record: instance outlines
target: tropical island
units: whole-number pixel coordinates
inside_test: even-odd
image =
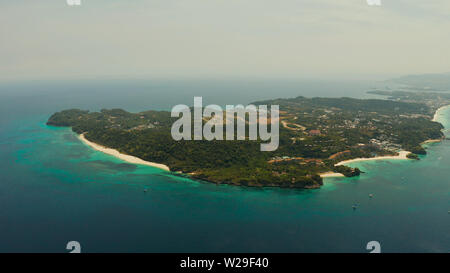
[[[219,141],[215,140],[175,141],[171,135],[171,127],[176,118],[172,118],[169,111],[148,111],[137,113],[130,113],[121,109],[104,109],[98,112],[75,109],[66,110],[53,114],[46,123],[51,126],[71,127],[81,138],[93,147],[113,155],[120,154],[128,157],[130,162],[149,165],[172,171],[176,175],[186,175],[192,178],[215,183],[259,187],[318,188],[323,184],[323,177],[338,175],[350,177],[360,175],[360,169],[346,166],[342,162],[357,159],[371,159],[379,157],[409,159],[418,159],[418,155],[427,154],[421,144],[428,140],[443,139],[442,124],[432,121],[436,109],[435,105],[414,101],[342,98],[306,98],[301,96],[296,98],[267,100],[251,103],[255,105],[280,105],[280,133],[279,148],[272,152],[260,152],[260,141]]]

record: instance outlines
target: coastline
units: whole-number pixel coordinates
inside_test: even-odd
[[[432,121],[436,122],[440,122],[438,120],[440,112],[446,108],[450,107],[450,105],[445,105],[447,106],[443,106],[437,109],[432,120]]]
[[[111,148],[107,148],[98,144],[95,143],[88,140],[84,137],[84,133],[77,136],[81,141],[95,150],[102,152],[109,155],[113,156],[129,163],[141,165],[145,165],[158,168],[166,171],[170,171],[170,168],[166,165],[163,164],[146,161],[134,156],[123,154],[116,150]]]
[[[437,109],[434,115],[432,120],[433,122],[437,122],[443,124],[439,121],[440,113],[441,111],[445,109],[450,107],[450,105],[446,105]],[[444,137],[440,139],[430,139],[425,141],[421,143],[422,145],[431,143],[435,143],[443,141],[446,138]]]
[[[391,160],[408,160],[407,155],[411,152],[407,151],[400,151],[398,156],[382,156],[370,158],[359,158],[342,161],[336,164],[335,165],[335,166],[339,166],[351,163],[363,161],[382,160],[390,159]]]

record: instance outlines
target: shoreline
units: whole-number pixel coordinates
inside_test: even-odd
[[[440,113],[441,111],[445,109],[450,107],[450,105],[446,105],[437,109],[434,115],[432,120],[433,122],[437,122],[441,124],[443,124],[439,121]],[[445,135],[443,138],[439,139],[430,139],[425,141],[420,144],[423,145],[431,143],[435,143],[443,141],[445,139]],[[446,128],[442,129],[445,130],[445,129]]]
[[[339,166],[351,163],[365,161],[380,160],[384,160],[388,159],[393,160],[409,160],[409,158],[407,158],[407,155],[411,152],[407,151],[400,151],[398,156],[381,156],[370,158],[358,158],[347,160],[342,161],[335,164],[335,166]]]
[[[445,138],[440,138],[442,139],[433,139],[427,140],[421,143],[421,145],[423,145],[431,143],[436,143],[440,142]]]
[[[440,112],[441,111],[445,109],[446,108],[450,107],[450,105],[445,105],[447,106],[443,106],[437,109],[433,117],[432,121],[437,122],[441,123],[438,120],[438,119]]]
[[[77,136],[83,143],[89,146],[95,150],[102,152],[106,154],[110,155],[127,162],[129,163],[149,166],[161,169],[170,172],[170,168],[166,165],[163,164],[146,161],[134,156],[123,154],[118,151],[114,149],[105,147],[96,143],[92,142],[88,140],[84,137],[84,133]]]

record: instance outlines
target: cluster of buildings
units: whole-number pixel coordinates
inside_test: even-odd
[[[387,140],[385,140],[371,139],[370,142],[371,144],[376,146],[382,149],[392,151],[397,151],[401,149],[403,147],[399,144],[396,144],[391,142]]]

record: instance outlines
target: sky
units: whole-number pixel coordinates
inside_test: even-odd
[[[81,6],[68,6],[65,0],[0,0],[0,81],[15,81],[41,79],[114,78],[130,77],[143,78],[249,77],[276,78],[351,78],[400,76],[406,74],[439,73],[450,72],[450,0],[382,0],[382,6],[369,6],[365,0],[81,0]]]

